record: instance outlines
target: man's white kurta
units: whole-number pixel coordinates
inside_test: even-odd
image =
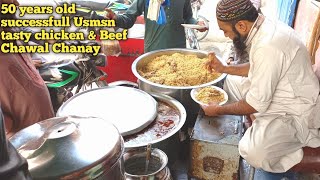
[[[275,22],[265,19],[255,35],[249,34],[249,39],[253,38],[251,42],[246,42],[250,45],[249,56],[250,68],[248,76],[239,86],[234,85],[230,87],[231,82],[227,82],[228,90],[236,93],[235,97],[239,96],[239,92],[249,105],[250,105],[259,112],[255,114],[256,119],[244,135],[239,144],[239,150],[242,157],[244,158],[252,165],[270,172],[285,172],[303,159],[303,152],[301,148],[305,146],[316,147],[320,146],[320,140],[319,129],[309,129],[308,124],[309,116],[314,108],[319,94],[319,82],[312,69],[310,58],[306,48],[292,29],[286,25],[279,22]],[[247,87],[241,87],[242,84]]]

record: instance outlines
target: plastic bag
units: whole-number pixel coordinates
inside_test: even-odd
[[[158,0],[149,0],[148,3],[148,11],[147,18],[153,21],[158,21],[160,9],[162,1]]]
[[[119,56],[121,53],[121,49],[120,44],[118,40],[101,40],[101,51],[107,56]],[[110,32],[114,32],[114,30],[115,29],[111,28],[106,29]]]
[[[147,18],[149,19],[157,22],[157,24],[161,25],[166,24],[166,14],[164,8],[166,6],[170,6],[170,0],[148,0],[150,1],[146,1],[148,9],[148,11]]]

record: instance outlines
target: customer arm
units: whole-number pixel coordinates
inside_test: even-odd
[[[193,19],[193,14],[191,6],[190,0],[186,0],[184,6],[183,15],[184,21],[184,23],[189,24],[197,24],[198,21],[194,18]]]
[[[35,33],[31,28],[27,27],[20,27],[20,30],[26,33],[27,31],[27,33],[31,33],[30,41],[34,42],[35,43],[40,45],[44,45],[45,41],[43,40],[36,40],[35,37]]]
[[[128,29],[132,27],[135,23],[137,17],[139,16],[144,12],[145,8],[145,0],[135,0],[124,14],[115,15],[117,16],[115,18],[116,22],[116,26],[122,28]]]
[[[30,27],[20,27],[19,30],[24,32],[31,33],[30,41],[40,45],[44,45],[47,42],[51,44],[52,44],[57,41],[53,39],[43,40],[37,40],[35,37],[35,33],[37,32],[33,31]]]

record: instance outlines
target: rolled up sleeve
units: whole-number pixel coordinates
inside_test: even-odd
[[[194,18],[193,19],[193,14],[190,1],[188,0],[185,1],[185,2],[183,14],[184,19],[184,23],[191,24],[197,24],[198,21]]]
[[[135,0],[127,10],[124,14],[120,14],[117,16],[116,25],[118,27],[127,29],[131,28],[134,24],[138,16],[139,16],[144,12],[145,8],[145,1],[143,0]]]
[[[283,53],[275,48],[271,47],[264,47],[258,49],[253,53],[252,60],[250,63],[250,69],[249,76],[251,83],[249,90],[246,96],[246,102],[259,112],[261,113],[266,111],[272,101],[274,93],[276,89],[278,83],[281,77],[281,73],[283,65],[283,61],[285,57]]]

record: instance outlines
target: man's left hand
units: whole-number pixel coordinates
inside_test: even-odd
[[[205,115],[210,116],[219,116],[220,114],[218,112],[218,108],[221,106],[217,103],[211,103],[208,105],[201,105],[201,107],[203,110],[205,114]]]
[[[210,28],[206,26],[204,22],[205,21],[198,21],[197,25],[202,26],[205,28],[197,29],[197,30],[201,32],[202,32],[206,31]]]

